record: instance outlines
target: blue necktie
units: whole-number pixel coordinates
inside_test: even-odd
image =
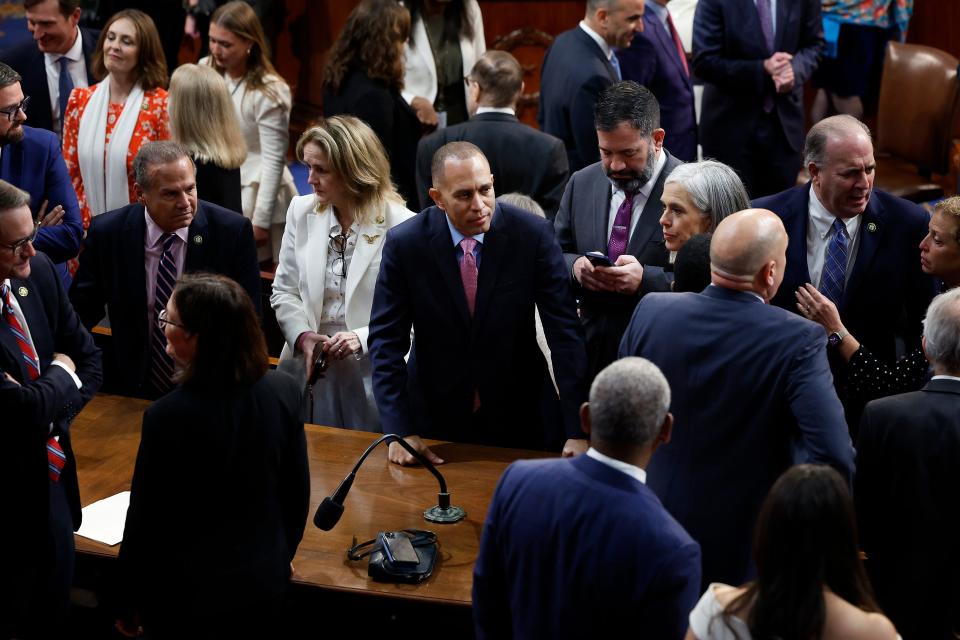
[[[622,81],[622,75],[619,61],[615,52],[614,52],[610,59],[610,63],[614,69],[616,77],[617,82]]]
[[[165,233],[161,238],[163,250],[159,261],[155,289],[154,318],[159,317],[161,311],[165,309],[176,282],[176,267],[172,252],[172,247],[177,235],[171,233]],[[172,385],[171,381],[174,371],[174,362],[165,350],[167,342],[166,337],[158,322],[154,322],[152,327],[151,352],[151,365],[150,381],[155,390],[162,394],[170,390]]]
[[[58,59],[59,69],[59,90],[60,127],[62,133],[66,109],[70,94],[74,88],[74,84],[69,72],[69,66],[70,61],[66,56],[62,56]]]
[[[832,226],[834,234],[827,246],[823,271],[821,277],[819,291],[840,307],[845,284],[845,274],[847,262],[849,242],[846,226],[841,219],[836,218]]]

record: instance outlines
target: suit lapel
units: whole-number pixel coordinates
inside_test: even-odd
[[[793,280],[785,278],[789,281],[798,283],[796,287],[811,281],[807,259],[807,234],[810,182],[802,188],[802,196],[797,198],[780,214],[788,236],[792,241],[788,243],[787,254],[787,271],[792,272]],[[812,283],[815,287],[819,283]]]
[[[378,255],[385,239],[386,229],[386,222],[385,217],[381,217],[382,222],[378,224],[374,222],[357,226],[357,241],[347,275],[345,295],[348,307],[354,291],[361,278],[366,271],[374,256]]]
[[[590,222],[593,228],[593,242],[589,244],[585,250],[590,251],[597,250],[607,254],[609,218],[611,214],[610,209],[610,201],[612,193],[612,185],[603,172],[602,166],[598,164],[599,179],[591,181],[592,192],[590,198],[591,204],[583,214],[590,217]]]
[[[876,198],[871,198],[869,203],[861,218],[859,232],[859,244],[853,269],[844,291],[844,304],[849,299],[851,294],[856,291],[872,268],[872,263],[877,253],[878,248],[885,232],[884,213],[882,206]]]
[[[198,202],[197,211],[188,229],[186,252],[184,263],[183,272],[188,273],[203,270],[207,264],[208,226],[203,205]]]
[[[22,312],[27,323],[34,349],[40,360],[41,367],[45,367],[48,363],[44,362],[44,354],[52,354],[54,350],[50,334],[46,327],[47,317],[40,298],[40,291],[33,287],[33,283],[29,280],[11,279],[11,287],[12,293],[16,298]],[[14,340],[15,353],[19,354],[19,349]]]
[[[615,70],[609,59],[608,60],[603,50],[580,26],[575,27],[577,35],[585,44],[604,64],[611,80],[615,83],[619,81]]]
[[[429,239],[432,254],[443,282],[458,313],[465,327],[470,325],[470,317],[453,243],[446,221],[446,214],[438,208],[432,208],[427,211],[428,219]],[[480,260],[482,264],[485,257]]]
[[[680,60],[676,45],[669,31],[653,13],[654,12],[650,11],[645,14],[644,19],[658,41],[662,49],[666,52],[666,56],[679,73],[681,77],[685,78],[688,85],[690,84],[690,79]]]
[[[639,255],[640,250],[648,243],[656,230],[661,229],[659,222],[663,208],[661,201],[664,183],[667,176],[672,168],[671,164],[672,158],[664,147],[662,151],[665,155],[665,163],[640,214],[640,218],[629,241],[627,248],[627,254]]]
[[[315,300],[317,314],[310,310],[310,317],[316,319],[322,306],[327,268],[328,253],[330,244],[329,237],[335,214],[330,206],[321,209],[319,214],[315,208],[305,214],[306,234],[307,238],[304,250],[305,255],[304,264],[308,295],[303,296],[304,300]]]
[[[11,366],[5,363],[5,366],[0,366],[0,375],[5,372],[8,373],[22,384],[29,379],[22,357],[20,349],[13,335],[5,321],[0,320],[0,346],[8,353],[2,360],[14,364]],[[17,279],[11,279],[11,288],[15,296],[19,287],[24,285],[25,281]],[[30,318],[27,318],[28,327],[30,324]],[[25,312],[21,303],[21,310]]]
[[[474,333],[481,327],[491,305],[491,299],[504,258],[505,250],[510,241],[509,226],[504,219],[505,215],[501,207],[497,204],[491,227],[484,237],[484,242],[481,249],[481,260],[478,275],[478,284],[473,326]]]
[[[130,308],[146,310],[147,305],[146,288],[147,284],[146,279],[144,244],[146,231],[145,213],[143,205],[132,205],[127,211],[120,250],[123,255],[123,259],[115,264],[129,265],[124,276],[124,285],[123,289],[130,298]],[[135,323],[131,329],[141,344],[146,344],[147,334],[146,320]]]

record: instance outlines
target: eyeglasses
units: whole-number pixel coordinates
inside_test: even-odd
[[[28,243],[33,243],[37,236],[39,229],[39,223],[35,221],[33,231],[30,236],[29,236],[11,244],[0,243],[0,247],[4,248],[11,251],[15,257],[20,257]]]
[[[177,322],[172,321],[167,318],[167,314],[166,309],[162,309],[159,313],[157,317],[157,321],[158,325],[161,330],[165,330],[168,325],[174,326],[186,330],[185,325]]]
[[[346,266],[345,253],[347,246],[348,235],[344,233],[340,233],[330,232],[329,239],[333,250],[338,254],[333,263],[332,267],[335,275],[342,277],[346,277]]]
[[[29,96],[25,96],[19,104],[0,109],[0,113],[6,116],[10,122],[14,121],[18,112],[23,111],[25,114],[31,99]]]

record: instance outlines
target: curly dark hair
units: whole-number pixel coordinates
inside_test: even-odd
[[[407,9],[393,0],[363,0],[350,14],[344,27],[330,52],[324,75],[324,82],[335,93],[339,93],[340,87],[352,66],[364,70],[369,78],[382,81],[389,87],[398,90],[403,89],[404,66],[403,53],[400,45],[406,41],[410,34],[410,15]]]

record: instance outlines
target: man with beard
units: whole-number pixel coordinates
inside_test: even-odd
[[[29,100],[21,89],[21,76],[13,69],[0,61],[0,178],[27,192],[30,196],[30,210],[40,221],[40,227],[34,245],[37,250],[46,254],[58,267],[65,285],[70,283],[64,263],[78,254],[83,234],[83,229],[76,195],[69,178],[56,135],[46,130],[24,126]]]
[[[640,297],[649,291],[666,290],[661,270],[669,263],[659,220],[662,210],[660,200],[665,179],[680,162],[669,154],[663,146],[665,131],[660,126],[659,103],[650,91],[634,82],[626,81],[611,86],[600,94],[594,114],[601,160],[573,174],[565,189],[555,223],[555,230],[580,301],[581,320],[586,332],[590,379],[616,358],[620,340]],[[597,266],[584,255],[589,252],[598,252],[608,257],[613,266]]]

